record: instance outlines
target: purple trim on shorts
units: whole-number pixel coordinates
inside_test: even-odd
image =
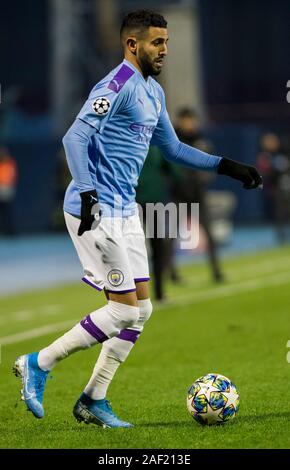
[[[87,278],[83,277],[82,280],[83,281],[89,285],[90,286],[98,290],[98,291],[102,291],[103,289],[90,282]]]
[[[136,290],[136,288],[132,289],[119,291],[114,291],[106,289],[106,291],[110,293],[123,294],[133,292],[137,291]]]
[[[92,336],[99,342],[97,343],[101,343],[107,340],[108,338],[103,331],[98,328],[93,322],[90,316],[91,315],[87,315],[82,321],[81,319],[80,325]]]
[[[128,80],[135,72],[129,67],[125,64],[122,65],[122,66],[113,78],[107,87],[116,93],[119,93],[122,88]]]
[[[136,283],[141,282],[145,282],[150,280],[150,277],[146,277],[148,278],[134,278],[134,281],[135,283],[138,282]]]
[[[141,332],[139,331],[127,329],[123,329],[117,337],[120,339],[132,342],[134,345],[137,340]]]

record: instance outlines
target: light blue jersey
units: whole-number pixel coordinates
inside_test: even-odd
[[[64,211],[79,216],[81,209],[81,201],[79,193],[95,189],[97,192],[103,216],[128,216],[136,213],[135,190],[141,170],[151,144],[159,146],[163,154],[168,160],[181,163],[190,167],[208,170],[216,170],[221,158],[207,154],[180,142],[177,137],[167,113],[164,93],[160,85],[150,76],[146,81],[141,74],[129,61],[125,60],[94,87],[72,126],[64,137],[63,141],[68,163],[73,179],[67,189],[64,202]]]

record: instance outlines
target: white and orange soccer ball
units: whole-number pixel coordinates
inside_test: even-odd
[[[196,421],[202,424],[212,425],[224,423],[234,418],[236,415],[239,408],[239,395],[235,384],[230,379],[220,374],[210,373],[197,379],[190,387],[187,394],[187,407],[190,414]]]

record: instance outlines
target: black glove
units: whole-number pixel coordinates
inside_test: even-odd
[[[92,228],[92,224],[97,220],[97,216],[100,217],[101,213],[99,209],[98,198],[97,194],[95,190],[91,190],[86,192],[80,193],[81,201],[81,222],[78,231],[78,236],[82,236],[85,231],[90,231]]]
[[[225,175],[229,176],[242,182],[243,183],[243,188],[248,189],[254,189],[259,187],[261,190],[263,186],[263,182],[262,178],[257,171],[255,167],[243,164],[227,158],[222,158],[219,164],[217,172],[218,174]]]

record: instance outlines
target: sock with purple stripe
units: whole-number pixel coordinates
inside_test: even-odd
[[[150,299],[146,299],[137,302],[140,312],[138,320],[131,328],[127,328],[122,330],[119,335],[106,341],[103,343],[101,352],[97,361],[92,375],[84,391],[86,395],[90,396],[92,399],[97,400],[104,399],[106,396],[107,390],[118,368],[127,358],[143,329],[143,326],[150,316],[152,312],[152,305]]]
[[[40,351],[38,357],[38,363],[40,368],[46,371],[52,369],[58,361],[77,351],[88,348],[97,343],[101,343],[119,334],[120,331],[136,323],[136,319],[139,318],[139,308],[112,301],[109,301],[107,305],[93,312],[76,325],[70,330],[47,347]]]

